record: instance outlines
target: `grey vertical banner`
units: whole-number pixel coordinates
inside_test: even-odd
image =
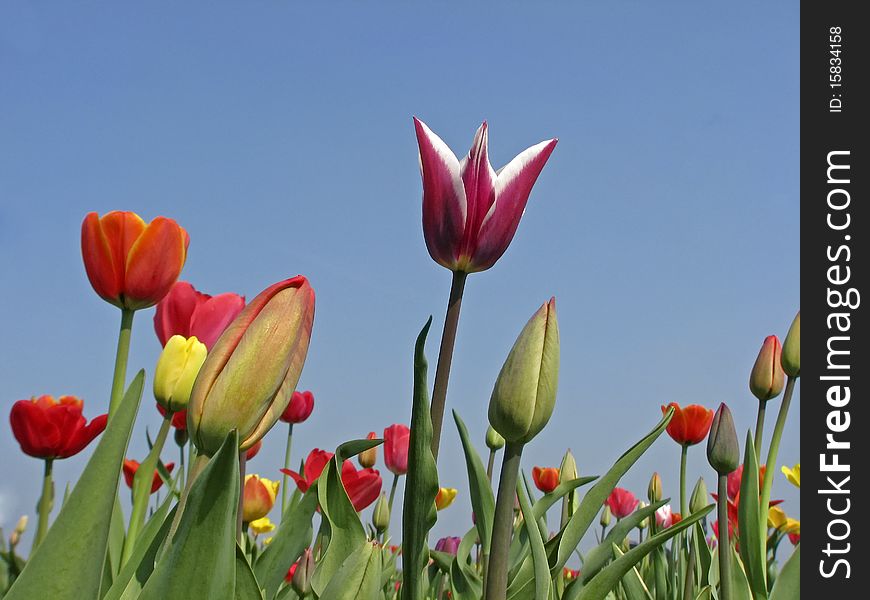
[[[867,347],[870,340],[864,303],[869,266],[866,238],[870,237],[870,131],[867,126],[868,96],[870,21],[858,17],[859,2],[803,2],[801,5],[801,260],[802,312],[801,425],[802,465],[801,512],[801,580],[805,598],[867,598],[868,498],[866,481],[870,471],[870,418],[868,412],[870,369]]]

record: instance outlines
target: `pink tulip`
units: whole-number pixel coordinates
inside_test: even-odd
[[[655,517],[656,523],[659,528],[664,529],[671,527],[674,522],[674,514],[670,505],[669,504],[661,507],[655,511]]]
[[[408,467],[408,458],[410,430],[407,426],[400,424],[394,424],[384,430],[384,460],[387,467],[390,471],[396,475],[403,475],[407,473]]]
[[[639,501],[631,492],[622,488],[616,487],[612,491],[605,503],[610,509],[612,514],[618,519],[624,518],[632,513],[637,508]]]
[[[498,172],[493,169],[488,159],[488,135],[486,121],[477,131],[469,154],[460,161],[444,142],[421,121],[414,117],[423,182],[423,227],[425,241],[432,259],[450,270],[471,273],[485,270],[493,266],[506,250],[516,231],[533,186],[557,143],[556,139],[544,141],[523,151]]]
[[[180,335],[187,338],[194,336],[210,350],[219,337],[245,306],[245,298],[235,293],[225,293],[213,296],[199,292],[189,282],[179,281],[174,284],[167,295],[158,303],[154,319],[155,333],[163,346],[174,335]]]
[[[302,392],[294,391],[285,411],[281,415],[280,420],[286,423],[297,424],[304,422],[309,418],[313,410],[314,402],[314,397],[312,391],[304,391]]]

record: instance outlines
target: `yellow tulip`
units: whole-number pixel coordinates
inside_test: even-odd
[[[249,530],[258,535],[261,534],[270,532],[274,530],[276,526],[272,523],[268,517],[264,517],[254,520],[249,523]],[[271,538],[268,539],[267,542],[272,539]]]
[[[770,507],[768,515],[768,526],[778,530],[785,525],[787,521],[787,517],[784,511],[777,506]]]
[[[154,375],[154,395],[160,405],[170,412],[177,412],[183,410],[187,407],[195,380],[207,356],[207,347],[194,336],[188,338],[178,335],[173,335],[167,342],[158,360]]]
[[[788,481],[800,489],[800,463],[796,463],[791,469],[785,466],[781,467],[781,472],[787,477]]]
[[[249,524],[265,517],[271,510],[274,505],[280,482],[262,478],[257,475],[246,475],[243,493],[243,521]]]
[[[439,511],[449,507],[453,502],[458,492],[458,490],[454,488],[448,488],[440,487],[435,500],[436,508]]]

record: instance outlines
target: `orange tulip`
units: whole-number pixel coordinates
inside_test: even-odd
[[[534,483],[539,490],[545,493],[550,493],[560,484],[560,476],[559,469],[551,467],[547,468],[538,467],[534,467],[532,472]]]
[[[673,402],[666,406],[661,406],[663,415],[669,408],[674,407],[675,411],[671,420],[667,427],[667,432],[677,443],[687,446],[698,444],[706,438],[710,430],[715,411],[696,404],[690,405],[683,408]]]
[[[157,217],[148,225],[134,212],[114,211],[100,217],[94,211],[85,217],[82,225],[81,248],[86,271],[91,284],[99,296],[122,309],[136,310],[156,305],[169,291],[178,278],[185,263],[189,241],[188,233],[172,219]]]
[[[245,480],[243,494],[243,522],[250,522],[261,518],[267,515],[271,510],[274,505],[279,486],[279,482],[270,480],[254,475],[246,475]]]

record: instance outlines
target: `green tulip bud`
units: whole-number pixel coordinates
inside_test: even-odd
[[[708,504],[708,491],[703,478],[701,476],[698,480],[693,490],[690,500],[689,511],[693,514],[705,508]]]
[[[291,581],[291,584],[294,590],[300,597],[304,597],[311,592],[311,579],[315,569],[315,563],[312,552],[310,548],[306,548],[298,561],[297,566]]]
[[[372,524],[377,531],[381,533],[389,527],[391,515],[388,500],[385,492],[382,492],[375,505],[372,516]]]
[[[604,505],[599,522],[602,527],[606,527],[610,525],[612,516],[610,508],[608,505]]]
[[[791,325],[783,345],[781,359],[782,367],[785,373],[792,377],[800,377],[800,312],[799,310]]]
[[[559,334],[555,308],[555,298],[551,298],[531,318],[521,332],[513,346],[498,376],[490,401],[488,413],[490,425],[510,443],[528,443],[546,426],[554,407],[558,380],[559,360]]]
[[[726,475],[736,470],[739,463],[739,456],[740,452],[738,440],[731,412],[723,402],[714,416],[708,438],[707,451],[708,462],[719,475]]]
[[[486,443],[487,447],[491,450],[496,451],[504,447],[505,443],[505,439],[490,425],[487,429],[486,436]]]
[[[638,524],[638,528],[642,530],[646,529],[649,524],[649,517],[642,519]],[[647,502],[641,501],[638,504],[637,510],[640,510],[648,506]]]
[[[562,482],[573,480],[579,477],[575,458],[569,448],[566,452],[560,466],[560,477],[559,481]]]
[[[648,487],[648,500],[652,503],[658,502],[663,498],[662,481],[660,475],[656,472],[654,472],[650,480]]]
[[[774,334],[765,338],[750,375],[749,384],[750,391],[761,401],[767,401],[776,397],[781,393],[784,383],[784,375],[781,365],[780,357],[782,348],[778,339]]]
[[[219,449],[228,433],[234,429],[239,432],[240,450],[247,450],[265,435],[284,412],[296,387],[307,353],[314,316],[314,292],[305,277],[298,276],[273,285],[262,292],[248,304],[220,337],[209,353],[193,387],[188,412],[188,428],[191,438],[201,453],[211,456]]]
[[[175,442],[179,447],[183,447],[187,442],[189,438],[188,434],[186,429],[175,429],[174,434],[174,438]]]
[[[153,391],[157,402],[165,409],[170,412],[177,412],[183,410],[187,407],[195,380],[207,356],[207,347],[194,336],[188,338],[178,335],[173,335],[167,342],[159,358],[155,369]]]

